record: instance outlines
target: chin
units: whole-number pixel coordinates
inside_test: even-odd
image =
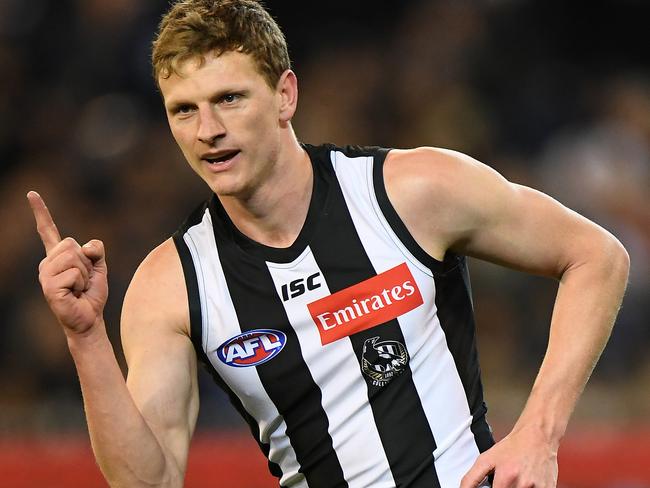
[[[245,192],[245,187],[235,182],[225,182],[221,181],[217,182],[213,181],[208,181],[208,185],[215,194],[221,197],[241,197]]]

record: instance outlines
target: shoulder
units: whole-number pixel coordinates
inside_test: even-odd
[[[452,244],[462,238],[465,233],[476,225],[481,216],[481,209],[494,205],[495,196],[499,195],[509,183],[490,167],[465,154],[448,149],[429,147],[422,147],[406,150],[391,150],[384,163],[383,174],[387,194],[396,211],[420,246],[432,256],[441,259]]]
[[[432,189],[439,191],[456,193],[462,190],[463,186],[486,178],[490,179],[496,177],[496,172],[484,164],[473,158],[460,152],[447,149],[432,147],[421,147],[412,149],[401,150],[397,149],[390,151],[384,164],[384,176],[387,185],[396,188],[407,187],[414,191],[424,190],[428,192]]]
[[[169,238],[150,252],[137,269],[130,284],[125,297],[122,316],[123,329],[131,327],[143,327],[146,322],[154,326],[164,325],[178,332],[189,335],[189,323],[187,293],[181,262],[172,238]]]
[[[150,278],[171,278],[175,275],[177,271],[181,271],[180,261],[173,238],[169,238],[152,250],[145,258],[140,265],[136,273],[143,279]]]

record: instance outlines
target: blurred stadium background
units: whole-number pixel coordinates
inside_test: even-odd
[[[650,10],[648,1],[431,0],[294,2],[266,0],[266,5],[284,28],[300,82],[301,96],[295,127],[301,141],[401,146],[436,145],[463,151],[492,166],[514,181],[539,188],[611,230],[624,242],[632,258],[630,285],[614,334],[577,409],[560,454],[560,487],[650,488],[650,114],[650,60],[647,33]],[[0,0],[0,218],[5,232],[0,255],[0,485],[8,488],[105,487],[90,454],[78,384],[63,336],[42,299],[36,273],[42,251],[24,195],[31,188],[43,193],[63,233],[84,241],[100,237],[107,245],[111,291],[105,316],[121,364],[118,320],[122,298],[134,269],[149,250],[169,236],[207,192],[185,164],[168,131],[162,106],[150,75],[149,44],[167,0]],[[520,412],[544,351],[556,283],[473,261],[473,284],[489,418],[498,436],[505,434]],[[224,396],[201,375],[202,407],[187,480],[188,488],[232,486],[258,488],[273,486],[262,458]]]

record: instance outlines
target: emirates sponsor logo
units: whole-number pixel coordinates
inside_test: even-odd
[[[405,262],[395,267],[369,279],[308,304],[309,311],[319,331],[322,345],[328,344],[342,338],[387,322],[416,308],[424,302],[415,281]]]

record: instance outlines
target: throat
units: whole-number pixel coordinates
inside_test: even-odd
[[[314,178],[311,164],[307,156],[306,166],[302,162],[300,170],[293,174],[286,174],[280,182],[273,184],[270,180],[247,199],[219,196],[222,205],[236,229],[247,238],[265,246],[276,248],[286,248],[291,246],[299,236],[305,224],[308,215],[314,189]]]

